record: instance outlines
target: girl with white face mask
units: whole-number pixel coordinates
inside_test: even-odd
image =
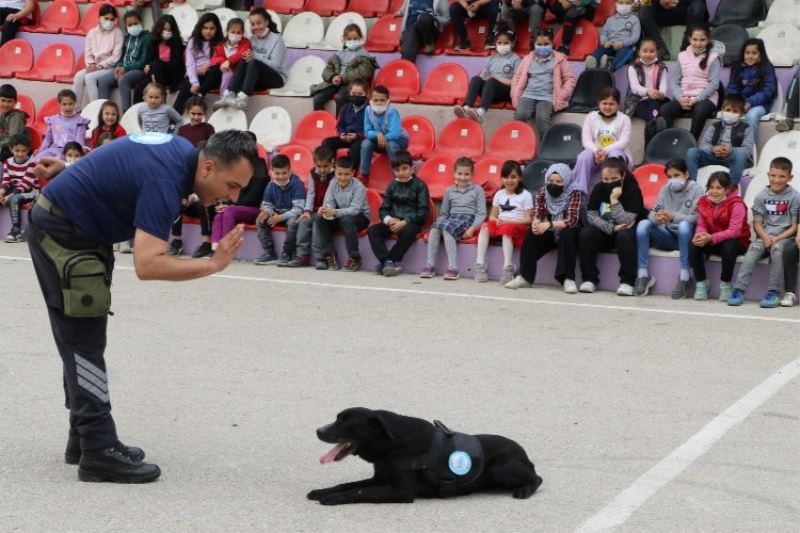
[[[123,16],[123,24],[126,33],[122,49],[121,57],[114,69],[114,75],[100,79],[98,83],[98,93],[100,99],[109,99],[111,90],[115,86],[119,86],[121,112],[125,112],[131,105],[131,90],[144,79],[146,75],[143,70],[147,55],[151,46],[150,34],[143,29],[141,14],[134,10],[130,10]]]
[[[471,79],[463,107],[459,106],[454,107],[454,112],[457,117],[467,117],[482,123],[485,114],[491,105],[511,101],[510,90],[512,79],[515,71],[521,60],[513,50],[517,35],[501,21],[497,25],[495,40],[496,50],[489,58],[486,65],[479,75]],[[476,101],[480,95],[480,108],[474,109]]]
[[[79,110],[82,106],[84,90],[88,91],[89,102],[99,98],[99,90],[98,85],[101,81],[105,84],[114,80],[116,63],[121,59],[124,37],[122,30],[117,25],[118,19],[116,9],[109,4],[105,4],[100,8],[98,25],[87,33],[84,49],[84,53],[86,68],[76,74],[73,83],[73,89],[77,98],[76,102]]]
[[[350,83],[355,81],[371,83],[377,64],[364,48],[364,38],[361,28],[356,24],[349,24],[344,28],[342,37],[343,49],[330,57],[322,74],[323,81],[310,87],[313,98],[314,110],[323,110],[331,99],[335,99],[337,118],[341,109],[348,101],[348,87]]]
[[[220,93],[225,94],[237,67],[243,60],[244,54],[252,50],[251,41],[244,36],[245,27],[244,22],[241,18],[234,18],[229,20],[226,26],[226,36],[225,40],[216,46],[211,61],[211,69],[221,71],[221,76]]]

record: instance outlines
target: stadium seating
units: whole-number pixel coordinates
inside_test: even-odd
[[[311,171],[314,167],[313,155],[311,150],[304,146],[294,144],[290,144],[281,148],[278,153],[287,156],[291,162],[291,169],[292,173],[297,175],[307,186],[309,177]]]
[[[491,157],[484,157],[475,164],[474,170],[473,181],[484,189],[487,200],[490,200],[493,196],[502,186],[500,174],[502,166],[504,162],[502,159]]]
[[[466,21],[467,34],[470,41],[471,48],[462,50],[457,50],[454,48],[448,48],[446,52],[448,55],[475,56],[487,56],[492,52],[488,50],[484,50],[485,43],[489,35],[488,29],[490,24],[487,19],[483,17],[475,17]],[[454,38],[453,45],[457,44]]]
[[[47,129],[47,125],[45,122],[45,118],[55,115],[59,113],[59,107],[56,96],[44,102],[38,109],[35,120],[31,128],[37,131],[40,135],[45,136]]]
[[[27,132],[31,140],[31,146],[33,150],[37,150],[41,147],[43,140],[42,135],[37,131],[31,127],[27,127]]]
[[[13,78],[16,73],[29,71],[33,68],[34,56],[33,48],[26,40],[20,39],[12,39],[0,47],[0,78]]]
[[[61,33],[72,35],[87,35],[88,32],[99,24],[99,12],[103,4],[101,3],[93,3],[84,13],[79,25],[73,29],[65,28]]]
[[[485,141],[483,130],[479,124],[472,120],[464,118],[456,118],[443,127],[437,141],[437,155],[442,154],[448,154],[454,157],[463,156],[473,158],[477,158],[482,155],[484,151]]]
[[[422,167],[417,171],[417,176],[427,184],[431,199],[438,202],[442,199],[447,188],[451,186],[454,182],[454,164],[457,157],[447,154],[438,153],[423,163]]]
[[[592,54],[599,44],[599,33],[591,21],[581,19],[575,26],[574,31],[573,39],[570,45],[568,59],[571,61],[584,61],[587,56]],[[563,44],[563,27],[556,34],[554,38],[554,47],[557,48]]]
[[[348,11],[358,13],[366,18],[379,17],[383,15],[389,11],[389,0],[350,0],[347,6]]]
[[[30,96],[23,94],[17,93],[17,102],[14,109],[19,109],[27,114],[26,126],[30,127],[34,122],[36,117],[36,113],[35,104],[33,100]]]
[[[614,80],[611,72],[605,69],[585,69],[579,76],[577,80],[576,85],[570,100],[568,111],[584,113],[598,109],[598,100],[600,91],[607,87],[615,87]]]
[[[347,0],[307,0],[304,9],[315,12],[324,17],[337,15],[344,11],[347,5]]]
[[[233,10],[229,8],[225,7],[220,7],[213,10],[213,13],[216,14],[224,31],[226,30],[228,21],[234,18],[239,18],[238,14]]]
[[[389,159],[386,154],[374,154],[370,169],[369,186],[378,192],[382,195],[394,178]]]
[[[344,47],[342,39],[344,28],[351,24],[355,24],[359,26],[363,35],[368,36],[366,22],[362,16],[357,13],[344,12],[333,19],[327,29],[323,41],[318,43],[310,41],[308,47],[312,49],[325,50],[340,50]]]
[[[798,9],[796,0],[772,0],[766,19],[761,23],[764,26],[775,24],[789,24],[800,28],[800,10]]]
[[[304,8],[305,0],[269,0],[268,5],[270,9],[282,14],[294,14],[302,12]]]
[[[172,4],[173,7],[169,10],[169,14],[175,18],[180,32],[184,39],[188,40],[188,37],[191,36],[193,29],[197,23],[199,18],[197,11],[189,5],[185,4]]]
[[[258,112],[251,121],[249,128],[256,136],[258,142],[270,151],[274,150],[277,146],[289,143],[291,139],[292,129],[292,123],[291,118],[287,110],[282,107],[276,106],[270,106]]]
[[[77,27],[80,21],[80,12],[76,4],[70,0],[54,0],[42,14],[39,23],[33,26],[26,27],[25,31],[37,33],[59,33],[65,29],[73,29]]]
[[[577,157],[583,149],[582,142],[582,132],[581,127],[575,124],[567,123],[558,123],[551,126],[539,144],[539,149],[538,158],[554,162],[562,162],[570,165],[574,165]]]
[[[81,111],[80,115],[90,121],[89,125],[87,127],[87,137],[91,135],[91,131],[98,126],[99,123],[98,118],[99,112],[102,105],[107,99],[98,99],[88,103]]]
[[[142,102],[132,105],[128,110],[124,112],[122,117],[120,120],[120,124],[126,131],[129,134],[141,131],[141,129],[138,123],[138,118],[137,113],[140,106],[147,105]]]
[[[409,135],[409,145],[407,149],[415,159],[424,159],[430,156],[434,150],[435,144],[435,130],[431,122],[426,117],[418,115],[413,115],[402,118],[402,126]]]
[[[325,26],[320,16],[315,13],[307,12],[302,12],[292,17],[286,25],[283,37],[285,44],[288,48],[308,48],[310,43],[316,43],[323,40],[325,35]]]
[[[757,36],[764,41],[769,57],[774,66],[779,67],[790,67],[800,61],[800,28],[787,24],[776,24],[766,26]]]
[[[376,224],[380,222],[380,216],[379,212],[382,204],[382,197],[380,193],[369,186],[366,190],[367,201],[370,211],[370,220],[369,224],[372,225]],[[366,235],[366,230],[363,230],[363,235]]]
[[[279,14],[271,9],[267,9],[268,14],[269,14],[271,19],[275,24],[277,28],[278,32],[283,33],[283,23],[282,19]],[[244,17],[244,21],[245,31],[244,29],[245,36],[249,38],[252,37],[252,30],[250,22],[249,17]]]
[[[294,62],[290,68],[287,81],[283,88],[275,89],[271,89],[269,94],[272,96],[289,96],[306,97],[311,95],[310,86],[323,82],[322,73],[326,65],[325,61],[319,57],[310,55],[301,58]]]
[[[18,72],[16,77],[20,79],[40,81],[54,81],[56,76],[70,75],[72,73],[74,61],[74,53],[71,47],[62,43],[54,43],[43,49],[38,56],[32,69],[26,72]]]
[[[549,161],[539,159],[529,164],[524,168],[523,175],[523,185],[534,197],[545,184],[545,174],[547,169],[553,164]]]
[[[511,121],[503,124],[495,130],[489,141],[486,153],[486,157],[493,157],[505,160],[514,160],[520,162],[531,160],[536,157],[537,142],[535,133],[528,123],[519,121]]]
[[[214,127],[216,132],[233,129],[242,130],[247,130],[248,126],[247,119],[245,112],[241,110],[229,108],[224,108],[215,111],[208,120],[208,123]]]
[[[378,72],[375,78],[374,86],[381,85],[386,86],[390,92],[390,100],[396,103],[402,102],[406,102],[410,96],[418,94],[420,87],[420,75],[414,63],[400,59],[391,61],[382,67]]]
[[[794,168],[800,168],[800,131],[794,130],[789,132],[779,133],[771,137],[764,146],[756,166],[755,177],[762,175],[766,176],[768,171],[770,162],[777,157],[784,157],[788,158],[792,161]]]
[[[767,13],[765,0],[721,0],[718,6],[711,25],[715,27],[721,26],[727,24],[737,25],[743,27],[752,27],[758,25],[759,21],[763,20]]]
[[[596,27],[602,27],[608,18],[616,13],[616,0],[601,0],[599,5],[595,11],[595,15],[592,22]]]
[[[469,77],[464,67],[457,63],[443,63],[438,65],[429,73],[419,94],[410,96],[409,103],[441,105],[451,105],[466,94],[469,83]]]
[[[647,209],[651,209],[655,204],[658,195],[662,187],[667,184],[667,178],[663,164],[655,163],[640,166],[634,170],[634,175],[639,185],[644,200],[644,204]]]
[[[727,24],[714,28],[711,33],[711,40],[722,42],[725,47],[725,52],[722,56],[722,65],[728,67],[733,65],[738,59],[741,50],[745,42],[749,39],[749,35],[744,27],[734,24]]]
[[[336,120],[334,116],[325,111],[315,111],[305,115],[296,126],[292,139],[289,144],[304,146],[310,150],[313,150],[320,145],[325,138],[336,135]]]
[[[672,127],[658,133],[652,138],[645,151],[643,163],[654,163],[665,164],[671,160],[677,158],[685,158],[688,150],[696,146],[696,141],[692,135],[688,130]]]
[[[58,83],[63,83],[72,84],[74,80],[75,75],[81,70],[85,69],[85,64],[84,53],[81,53],[76,60],[73,68],[71,73],[65,75],[55,76],[54,81]]]
[[[373,25],[370,30],[365,43],[365,47],[369,52],[378,53],[389,53],[397,51],[399,47],[401,35],[402,17],[395,17],[392,13],[378,19]]]
[[[700,167],[698,171],[696,178],[696,182],[704,191],[707,185],[708,179],[713,172],[722,171],[728,173],[730,170],[726,167],[718,165],[708,165],[710,166]]]

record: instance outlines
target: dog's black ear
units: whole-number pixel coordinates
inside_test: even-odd
[[[384,417],[379,414],[374,414],[369,418],[368,423],[369,427],[381,433],[386,436],[390,440],[395,440],[395,435],[391,428],[389,423]]]

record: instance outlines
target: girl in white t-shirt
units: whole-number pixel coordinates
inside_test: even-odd
[[[489,243],[491,237],[501,237],[504,262],[503,273],[500,280],[501,285],[507,283],[513,279],[515,271],[512,258],[514,247],[521,246],[528,228],[532,221],[533,198],[531,194],[523,188],[521,166],[515,161],[506,161],[501,168],[501,177],[503,188],[498,191],[493,198],[492,207],[488,221],[482,225],[478,238],[478,245],[474,279],[478,282],[488,282],[488,276],[485,258]]]

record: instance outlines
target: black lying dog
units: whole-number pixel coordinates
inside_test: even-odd
[[[317,430],[319,440],[337,445],[320,459],[321,464],[339,461],[352,453],[374,465],[374,478],[311,491],[307,497],[326,505],[357,503],[412,503],[416,498],[445,497],[467,494],[481,490],[510,490],[514,498],[529,498],[543,482],[522,447],[508,438],[494,435],[469,435],[452,432],[440,422],[430,423],[421,419],[399,415],[388,411],[351,408],[338,413],[336,421]]]

